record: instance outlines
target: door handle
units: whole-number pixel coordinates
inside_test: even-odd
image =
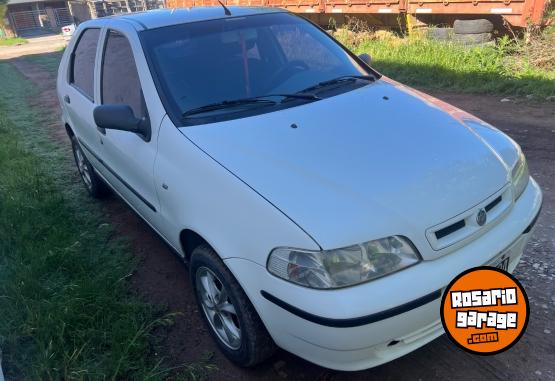
[[[66,103],[69,104],[71,103],[70,97],[67,95],[65,95],[64,98],[63,98]]]

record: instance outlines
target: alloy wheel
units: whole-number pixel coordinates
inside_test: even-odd
[[[241,332],[238,315],[234,306],[224,285],[218,277],[207,267],[202,266],[197,269],[196,276],[196,286],[197,292],[203,311],[213,330],[221,341],[228,347],[234,350],[240,349],[241,343]]]
[[[78,148],[78,145],[75,149],[75,155],[78,168],[80,174],[87,188],[90,189],[92,188],[92,182],[88,164],[87,165],[86,160],[79,146]]]

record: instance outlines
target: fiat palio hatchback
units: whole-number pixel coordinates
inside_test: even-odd
[[[354,370],[372,367],[411,352],[443,333],[438,310],[443,289],[459,272],[480,265],[500,266],[511,272],[519,261],[542,203],[541,191],[528,172],[526,161],[518,145],[494,127],[445,103],[386,78],[370,67],[368,55],[357,57],[317,26],[287,11],[264,8],[217,7],[155,11],[87,21],[78,27],[61,61],[56,88],[79,172],[90,195],[100,197],[108,186],[131,206],[189,265],[191,281],[203,316],[222,352],[237,364],[250,367],[271,355],[276,345],[305,359],[333,369]]]

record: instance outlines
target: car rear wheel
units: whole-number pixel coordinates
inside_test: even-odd
[[[74,157],[80,176],[86,188],[90,195],[96,198],[100,198],[104,196],[108,193],[108,189],[106,185],[96,173],[94,169],[86,157],[75,136],[71,136],[72,149]]]
[[[221,350],[231,361],[240,366],[247,367],[253,366],[270,357],[274,352],[276,347],[254,308],[246,295],[231,273],[212,248],[207,245],[200,245],[193,252],[191,256],[190,267],[191,278],[200,312],[210,329],[211,334]]]

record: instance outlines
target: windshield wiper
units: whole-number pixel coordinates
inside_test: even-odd
[[[233,100],[226,100],[210,104],[189,110],[183,113],[181,116],[185,118],[189,116],[222,109],[246,105],[258,105],[262,104],[271,105],[275,105],[289,99],[302,99],[315,101],[322,99],[317,96],[312,94],[271,94],[262,96],[245,98]],[[275,101],[267,98],[281,97],[284,99],[280,102]]]
[[[302,94],[310,92],[331,86],[339,84],[353,82],[357,80],[363,80],[374,81],[377,79],[373,76],[367,75],[345,75],[329,80],[317,83],[317,84],[306,88],[298,92],[297,94]]]

